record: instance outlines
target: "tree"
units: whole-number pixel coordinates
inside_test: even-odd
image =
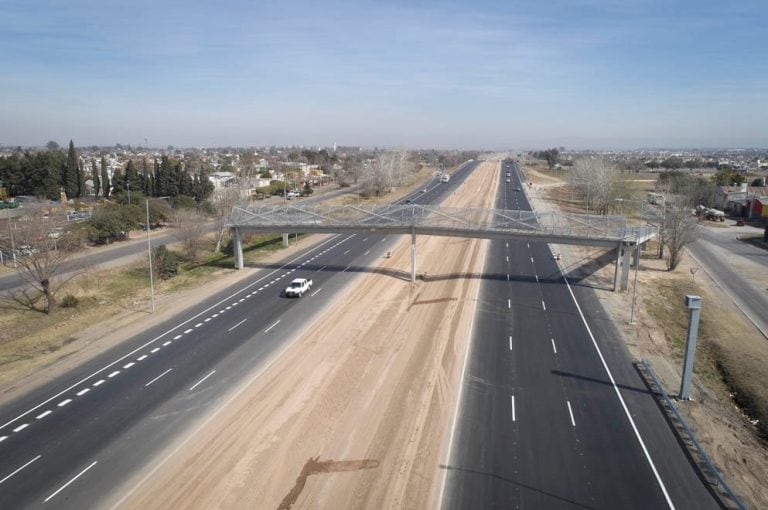
[[[588,209],[593,210],[599,214],[606,214],[615,203],[615,199],[620,197],[621,191],[618,171],[603,158],[582,157],[576,160],[571,171],[572,184],[581,194]]]
[[[106,158],[102,155],[101,162],[101,177],[102,193],[105,198],[109,197],[110,193],[110,184],[107,166]]]
[[[97,197],[99,196],[100,188],[100,180],[98,167],[95,159],[91,159],[91,178],[93,185],[94,196]]]
[[[227,218],[231,214],[233,209],[242,199],[241,190],[234,188],[223,188],[212,197],[210,201],[213,211],[217,231],[216,236],[216,243],[214,251],[217,253],[221,251],[221,249],[224,237],[228,230],[225,226]]]
[[[56,294],[65,282],[75,276],[75,272],[70,273],[69,278],[63,278],[62,271],[63,264],[79,246],[79,238],[73,234],[61,235],[61,230],[54,231],[51,222],[41,213],[27,217],[23,227],[13,230],[13,246],[9,239],[0,239],[0,249],[10,254],[14,245],[17,249],[15,258],[17,271],[24,285],[8,292],[6,299],[33,310],[38,310],[37,305],[40,299],[45,299],[44,313],[52,314],[56,303]]]
[[[130,230],[137,229],[144,218],[144,209],[135,204],[131,205],[123,205],[111,203],[96,209],[93,213],[92,217],[88,220],[87,233],[89,240],[96,244],[106,244],[118,240],[126,239]]]
[[[62,185],[68,198],[74,198],[79,196],[78,178],[79,172],[78,156],[73,143],[71,139],[70,141],[66,164],[62,177]]]
[[[711,179],[717,186],[728,186],[737,185],[746,182],[746,177],[734,171],[726,165],[722,166]]]
[[[307,180],[304,185],[302,192],[303,195],[307,196],[312,195],[313,191],[314,191],[309,180]]]
[[[59,144],[56,142],[51,140],[47,142],[46,147],[49,151],[59,150],[60,148]]]
[[[683,251],[686,245],[693,241],[697,225],[697,219],[692,215],[690,203],[684,198],[666,203],[665,215],[662,227],[663,233],[663,242],[668,250],[668,257],[666,263],[668,270],[674,270],[678,265],[682,257]]]
[[[172,234],[183,246],[187,256],[191,260],[196,260],[202,245],[202,241],[206,230],[205,225],[205,217],[196,210],[188,208],[177,208],[172,215],[172,220],[175,227]]]
[[[154,277],[164,280],[174,277],[178,272],[179,261],[176,254],[168,250],[165,245],[161,245],[154,248],[152,256]]]

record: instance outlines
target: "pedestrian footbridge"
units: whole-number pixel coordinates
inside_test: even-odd
[[[657,234],[655,226],[628,226],[626,217],[615,215],[595,215],[478,208],[452,208],[419,204],[366,206],[358,205],[329,206],[325,205],[285,205],[254,207],[235,206],[225,225],[231,229],[235,252],[235,265],[238,269],[243,267],[241,235],[246,232],[311,233],[343,233],[410,234],[412,238],[412,280],[415,280],[416,235],[512,240],[616,248],[617,260],[614,288],[619,285],[619,269],[622,268],[620,286],[623,291],[627,286],[631,252]],[[635,252],[635,263],[639,260]]]

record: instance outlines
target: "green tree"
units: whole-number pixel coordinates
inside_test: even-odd
[[[94,196],[97,197],[99,196],[100,188],[100,179],[98,167],[95,159],[91,159],[91,178],[93,185]]]
[[[49,141],[48,143],[47,141],[46,148],[50,151],[59,150],[60,148],[59,144],[57,142],[53,141]]]
[[[171,278],[178,273],[179,259],[176,254],[168,250],[165,245],[159,245],[153,251],[153,271],[156,277],[163,280]]]
[[[723,165],[712,178],[712,181],[719,186],[730,186],[740,184],[746,182],[745,176],[733,171],[729,166]]]
[[[103,155],[101,161],[101,178],[102,192],[104,197],[108,198],[110,194],[110,183],[106,159]]]
[[[130,230],[137,229],[144,217],[144,210],[137,205],[123,205],[111,203],[95,210],[87,225],[87,234],[90,241],[96,244],[107,244],[114,241],[127,238]]]
[[[78,156],[72,140],[70,140],[66,163],[62,177],[62,185],[68,198],[74,198],[79,196],[78,178],[79,174]]]

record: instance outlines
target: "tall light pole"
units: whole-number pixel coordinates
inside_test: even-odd
[[[148,201],[148,197],[146,200],[146,227],[147,237],[148,255],[149,263],[150,285],[151,309],[153,314],[155,311],[154,285],[153,276],[152,253],[151,249],[150,226]]]

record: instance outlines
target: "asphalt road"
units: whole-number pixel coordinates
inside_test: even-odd
[[[616,330],[590,289],[567,286],[547,245],[511,240],[492,242],[486,262],[470,351],[462,384],[462,395],[451,442],[451,452],[442,497],[442,508],[593,508],[597,509],[708,508],[719,507],[697,475],[653,399],[636,372]],[[516,167],[507,164],[502,172],[498,208],[531,210],[523,191],[525,186]]]
[[[222,403],[243,381],[257,376],[292,340],[295,329],[310,317],[323,311],[325,302],[354,278],[356,273],[363,272],[396,241],[384,236],[338,235],[313,246],[283,264],[261,271],[251,280],[211,296],[193,308],[117,346],[0,409],[0,508],[91,508],[100,506],[107,497],[113,498],[112,490],[152,459],[157,458],[178,433]],[[426,193],[418,192],[406,198],[421,204],[436,203],[459,186],[477,164],[467,164],[454,173],[450,183],[429,182]],[[281,298],[281,291],[292,278],[307,277],[314,281],[312,292],[299,299]]]

